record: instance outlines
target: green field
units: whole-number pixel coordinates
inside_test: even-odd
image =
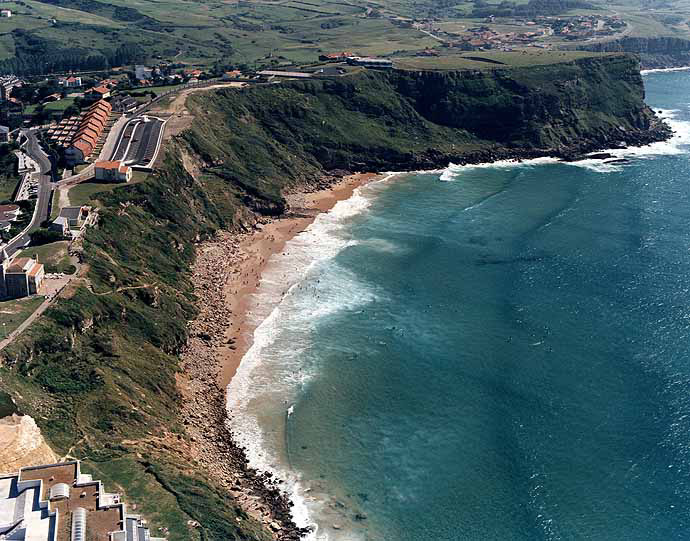
[[[11,19],[0,19],[0,59],[12,57],[18,47],[35,47],[37,43],[47,51],[76,50],[89,54],[112,50],[121,45],[136,44],[151,63],[160,60],[207,67],[219,61],[226,66],[266,67],[272,65],[315,62],[321,53],[348,50],[363,55],[404,55],[430,47],[440,47],[442,40],[457,38],[467,34],[469,28],[486,25],[498,33],[525,32],[527,19],[503,17],[489,24],[480,18],[469,18],[476,3],[467,1],[450,2],[395,0],[354,0],[346,2],[335,0],[222,1],[212,0],[203,3],[189,0],[60,0],[60,7],[32,0],[5,4],[16,13]],[[600,0],[592,0],[597,9],[579,9],[564,14],[568,16],[583,14],[602,16],[621,16],[628,24],[625,35],[690,37],[690,0],[665,3],[634,2],[610,5]],[[554,46],[565,46],[574,44],[558,36],[538,39]],[[423,31],[409,24],[411,20],[423,21]],[[161,93],[165,87],[152,87],[152,92]],[[525,4],[528,0],[520,0],[515,4]],[[398,24],[405,18],[408,23]]]
[[[51,207],[51,211],[50,220],[54,220],[58,216],[60,211],[59,202],[59,190],[54,190],[52,197]]]
[[[575,51],[531,51],[497,52],[472,52],[436,57],[413,57],[396,59],[395,68],[410,70],[446,70],[469,69],[497,69],[511,67],[520,67],[540,65],[546,65],[564,62],[569,62],[578,58],[591,57],[594,53]]]
[[[44,106],[44,111],[57,111],[62,112],[73,104],[74,104],[75,98],[65,98],[58,101],[46,103]]]
[[[75,99],[73,98],[66,98],[53,102],[49,102],[43,105],[37,104],[29,105],[24,108],[24,114],[33,114],[38,108],[42,107],[44,112],[49,113],[62,113],[70,106],[74,103]]]
[[[7,201],[11,200],[15,190],[19,181],[17,177],[13,175],[8,175],[0,174],[0,201]]]
[[[151,87],[150,87],[145,90],[153,92],[158,96],[167,92],[180,88],[181,85],[177,84],[179,85],[170,85]]]
[[[69,189],[68,196],[71,206],[83,205],[94,202],[91,197],[100,192],[108,192],[119,186],[122,186],[126,184],[109,183],[87,182],[82,182]]]
[[[151,174],[143,171],[133,171],[132,179],[131,182],[134,183],[138,182],[142,182],[149,178],[150,175]]]
[[[20,180],[19,176],[16,172],[17,164],[17,159],[14,155],[12,149],[9,145],[0,145],[0,201],[7,201],[11,200],[15,190]]]
[[[36,255],[39,261],[43,263],[48,273],[61,273],[72,274],[75,270],[68,252],[68,241],[61,241],[39,246],[30,247],[22,251],[20,257],[31,257]]]
[[[41,296],[34,296],[34,297],[5,301],[0,302],[0,339],[3,339],[12,332],[32,314],[45,299]]]

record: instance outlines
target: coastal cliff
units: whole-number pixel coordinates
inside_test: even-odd
[[[83,256],[86,275],[30,329],[2,353],[1,386],[13,396],[21,411],[34,417],[52,448],[83,460],[90,472],[119,488],[155,526],[166,525],[169,540],[296,539],[301,533],[291,521],[288,501],[281,495],[280,484],[252,469],[222,421],[224,395],[207,366],[214,358],[179,357],[191,342],[217,343],[221,315],[199,324],[200,298],[223,302],[218,290],[234,262],[228,254],[204,268],[221,270],[210,278],[204,270],[191,271],[200,243],[222,230],[240,234],[260,222],[288,213],[285,193],[324,187],[348,171],[421,169],[510,157],[557,156],[571,158],[585,152],[623,144],[641,144],[668,137],[668,132],[643,102],[644,90],[635,58],[615,54],[542,67],[475,72],[362,72],[347,77],[238,89],[223,89],[190,98],[187,105],[195,119],[191,127],[167,143],[164,165],[146,181],[97,195],[103,206],[97,226],[87,231]],[[192,378],[197,392],[185,395],[178,382]],[[258,514],[247,510],[248,500],[263,502]]]
[[[644,103],[644,88],[636,58],[624,55],[605,55],[557,65],[480,71],[368,72],[332,80],[302,82],[248,89],[240,93],[225,89],[192,102],[201,120],[184,136],[191,149],[208,165],[208,172],[235,183],[255,179],[257,188],[275,178],[281,185],[333,169],[362,170],[408,170],[441,167],[448,164],[548,155],[571,159],[593,150],[646,143],[666,137],[668,132]]]

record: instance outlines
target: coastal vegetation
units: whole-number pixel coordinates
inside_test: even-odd
[[[7,202],[11,201],[20,179],[17,169],[17,158],[14,153],[16,145],[2,144],[0,146],[0,201]]]
[[[219,230],[246,231],[260,217],[282,215],[286,210],[285,191],[316,186],[347,171],[419,169],[506,157],[524,157],[548,154],[567,157],[621,143],[644,143],[668,135],[643,101],[643,87],[636,59],[623,55],[596,55],[559,64],[487,71],[395,72],[387,73],[362,71],[337,79],[290,83],[237,90],[223,89],[189,98],[188,107],[195,118],[190,128],[168,143],[163,167],[140,182],[106,191],[85,191],[82,198],[96,198],[101,208],[98,226],[87,230],[83,244],[84,276],[28,330],[4,351],[0,380],[23,412],[33,415],[51,446],[62,455],[81,457],[89,471],[124,492],[155,525],[167,525],[169,540],[271,539],[270,532],[250,516],[211,476],[196,465],[180,410],[184,399],[177,386],[179,355],[188,338],[188,324],[197,314],[193,277],[189,271],[197,243]],[[240,454],[234,457],[233,468],[254,480]]]

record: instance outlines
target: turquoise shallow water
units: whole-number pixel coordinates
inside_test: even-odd
[[[368,186],[289,245],[261,287],[267,298],[286,283],[294,285],[257,332],[256,341],[229,390],[231,409],[254,462],[297,479],[298,516],[318,522],[317,538],[415,541],[469,539],[686,539],[690,533],[690,196],[690,71],[646,75],[648,102],[667,111],[683,137],[633,154],[628,163],[615,165],[536,163],[448,169],[442,173],[411,174]]]

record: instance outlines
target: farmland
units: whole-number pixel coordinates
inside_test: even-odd
[[[477,14],[502,9],[498,2],[438,1],[424,0],[417,2],[398,0],[252,0],[195,2],[186,0],[26,0],[2,5],[13,11],[13,17],[0,19],[0,60],[13,58],[19,50],[28,59],[50,52],[65,55],[106,55],[111,61],[117,47],[135,47],[136,51],[126,56],[125,65],[135,61],[171,61],[189,65],[208,66],[218,62],[228,65],[253,67],[313,62],[324,52],[350,50],[362,55],[410,56],[428,48],[440,49],[443,44],[466,36],[473,27],[480,25],[499,35],[524,32],[530,18],[522,15],[507,15],[488,21]],[[586,1],[574,0],[568,4],[576,7],[562,12],[565,17],[578,15],[591,17],[596,31],[597,21],[624,21],[609,32],[599,32],[589,39],[582,33],[584,42],[604,41],[625,36],[659,36],[690,37],[690,2],[683,0],[669,3],[637,2],[606,4],[599,0]],[[539,31],[534,39],[512,48],[527,49],[535,46],[548,49],[572,45],[573,37],[556,35],[542,21],[530,29]],[[539,4],[521,0],[512,4],[525,7]]]

